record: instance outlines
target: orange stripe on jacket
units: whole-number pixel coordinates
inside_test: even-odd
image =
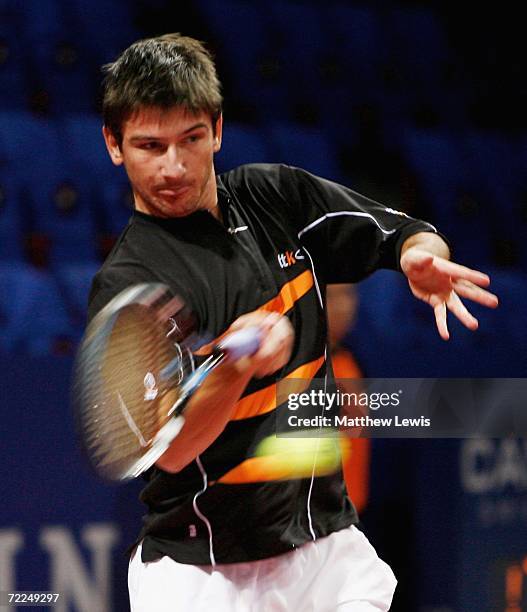
[[[246,460],[228,472],[216,482],[224,484],[239,484],[287,479],[291,477],[290,470],[286,464],[278,458],[273,456],[265,456],[263,457],[253,457]]]
[[[343,437],[336,439],[341,447],[343,469],[348,492],[359,512],[363,510],[368,501],[369,485],[370,439],[352,439]],[[279,456],[269,455],[248,458],[222,476],[217,482],[230,485],[257,482],[271,481],[310,476],[296,473],[294,465],[289,465]],[[346,351],[340,351],[331,356],[335,373],[341,379],[360,377],[361,372],[351,354]],[[297,371],[289,376],[295,375]]]
[[[269,412],[273,410],[277,407],[276,393],[278,392],[276,383],[265,388],[255,392],[243,398],[237,402],[233,415],[230,420],[239,420],[249,418]],[[284,379],[303,379],[302,389],[298,390],[298,393],[302,391],[312,379],[324,362],[324,355],[319,358],[302,365],[284,377]]]
[[[343,459],[346,455],[347,449],[339,450],[339,439],[327,439],[323,442],[317,439],[307,440],[307,447],[299,446],[298,442],[305,443],[305,439],[298,438],[296,439],[283,439],[281,450],[279,446],[274,453],[257,456],[247,459],[221,477],[217,482],[224,484],[238,484],[304,478],[309,478],[314,474],[318,476],[324,476],[332,473],[339,468],[342,452],[344,452]]]
[[[313,287],[314,281],[312,273],[309,269],[305,271],[284,285],[277,296],[257,309],[262,310],[276,312],[283,315],[292,308],[297,301],[307,293]]]
[[[276,296],[266,303],[261,306],[257,309],[269,312],[276,312],[282,315],[289,311],[300,298],[307,294],[314,284],[313,274],[309,269],[305,271],[284,285]],[[210,354],[215,346],[220,343],[229,332],[227,329],[226,331],[209,343],[201,347],[195,353],[202,356]]]

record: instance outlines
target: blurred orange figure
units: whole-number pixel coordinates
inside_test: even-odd
[[[331,285],[327,287],[327,310],[331,356],[335,378],[340,379],[355,379],[362,378],[363,374],[351,352],[341,345],[342,339],[354,323],[358,300],[354,286],[347,284]],[[348,493],[360,515],[367,505],[369,494],[369,478],[371,445],[369,439],[363,438],[344,438],[340,444],[351,444],[351,452],[343,452],[343,470]]]

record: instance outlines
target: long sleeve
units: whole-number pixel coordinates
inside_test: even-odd
[[[379,268],[398,270],[401,247],[408,237],[418,232],[437,232],[436,228],[427,222],[412,218],[401,212],[374,201],[341,185],[315,176],[301,169],[282,166],[282,184],[288,195],[288,202],[294,202],[297,208],[295,216],[299,240],[324,271],[325,281],[329,283],[357,282]]]

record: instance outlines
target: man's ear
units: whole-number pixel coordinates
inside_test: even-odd
[[[214,153],[218,152],[221,148],[222,138],[223,117],[221,113],[216,121],[213,148]]]
[[[107,126],[103,126],[102,131],[106,146],[112,161],[116,165],[121,165],[123,161],[121,149],[115,136],[111,130]]]

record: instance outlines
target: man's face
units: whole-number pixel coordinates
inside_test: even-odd
[[[178,107],[167,110],[151,107],[144,107],[125,121],[122,127],[122,143],[120,148],[114,136],[105,126],[103,132],[107,147],[113,162],[117,165],[124,164],[133,190],[136,209],[145,213],[164,218],[185,216],[199,209],[208,209],[216,215],[217,198],[213,159],[213,154],[220,149],[222,124],[221,116],[217,122],[214,133],[210,116],[205,112],[193,115]]]

